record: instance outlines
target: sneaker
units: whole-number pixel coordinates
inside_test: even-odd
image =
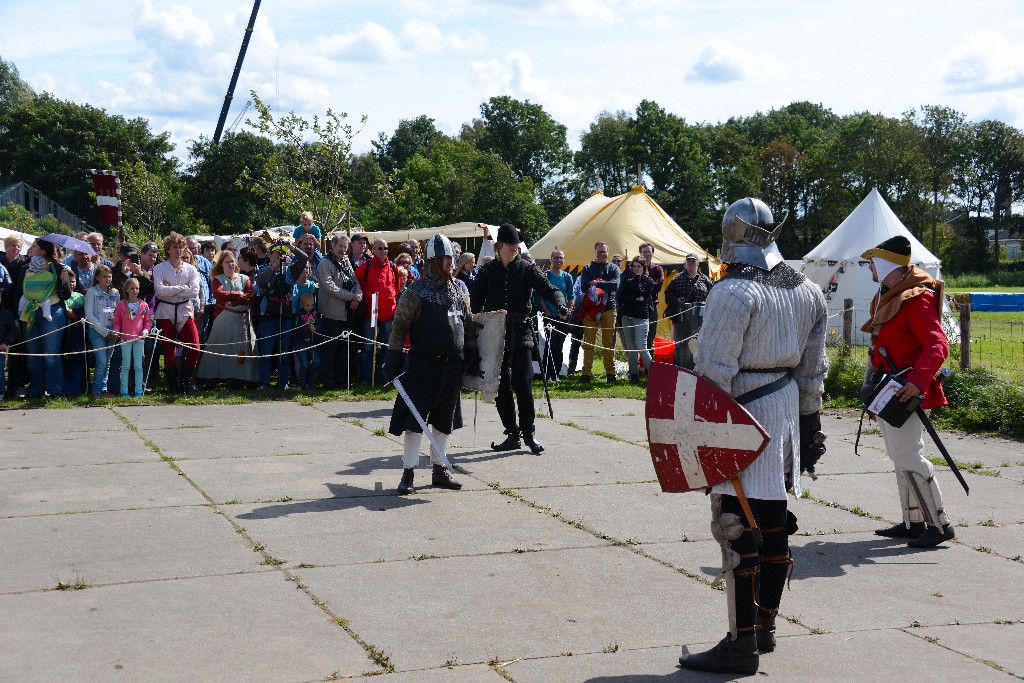
[[[121,398],[130,398],[130,394],[127,392],[122,392],[120,395]]]
[[[139,392],[134,395],[135,398],[142,398],[144,397],[144,393],[143,392]]]
[[[615,383],[616,379],[616,378],[615,374],[607,374],[606,377],[607,383]]]
[[[581,375],[580,379],[580,383],[590,383],[592,379],[593,378],[589,375]]]

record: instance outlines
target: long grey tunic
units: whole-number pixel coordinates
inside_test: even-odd
[[[741,264],[730,265],[730,274],[711,289],[695,356],[695,371],[735,397],[779,378],[783,373],[744,372],[752,369],[793,368],[794,381],[781,390],[745,405],[772,438],[757,460],[741,473],[740,480],[747,497],[769,500],[786,500],[785,473],[788,465],[792,467],[794,493],[800,494],[799,462],[792,466],[793,454],[799,452],[799,415],[820,410],[827,364],[824,348],[827,325],[826,303],[820,289],[783,262],[769,272]],[[714,493],[735,495],[731,482],[713,486]]]

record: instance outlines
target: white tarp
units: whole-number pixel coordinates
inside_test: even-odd
[[[901,222],[876,189],[872,189],[868,195],[848,217],[818,245],[804,256],[801,272],[822,289],[828,304],[830,341],[842,340],[843,320],[843,303],[845,299],[853,299],[853,345],[870,345],[869,335],[860,331],[860,326],[866,322],[869,316],[870,301],[878,289],[878,284],[873,281],[868,261],[861,258],[863,252],[894,236],[901,235],[907,237],[911,244],[911,263],[919,267],[934,278],[941,279],[941,263]],[[946,301],[944,307],[944,326],[951,342],[959,341],[959,327]]]

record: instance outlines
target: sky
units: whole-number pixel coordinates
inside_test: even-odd
[[[922,105],[945,105],[964,113],[969,120],[998,119],[1024,130],[1024,4],[1018,0],[901,0],[846,2],[830,0],[718,1],[642,0],[389,0],[374,2],[339,0],[263,0],[227,121],[230,128],[253,90],[277,112],[314,116],[330,108],[367,121],[353,142],[356,151],[368,151],[380,131],[391,135],[399,121],[427,114],[444,133],[456,134],[488,98],[502,94],[537,103],[568,128],[569,145],[578,150],[580,136],[602,111],[632,111],[647,98],[691,122],[718,122],[804,100],[820,103],[839,115],[868,111],[894,117]],[[0,58],[12,62],[35,91],[105,109],[108,113],[149,119],[153,132],[169,131],[179,157],[187,157],[187,141],[213,134],[253,3],[229,0],[0,0]]]

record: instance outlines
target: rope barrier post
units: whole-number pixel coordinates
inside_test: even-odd
[[[960,304],[960,366],[962,370],[968,370],[971,366],[971,351],[970,347],[971,317],[971,305],[968,301]]]
[[[853,329],[853,300],[848,298],[843,301],[843,341],[842,356],[848,356],[851,354]]]
[[[351,398],[351,384],[352,364],[351,341],[351,332],[346,338],[347,348],[348,348],[346,361],[348,365],[346,373],[346,393],[349,398]]]

